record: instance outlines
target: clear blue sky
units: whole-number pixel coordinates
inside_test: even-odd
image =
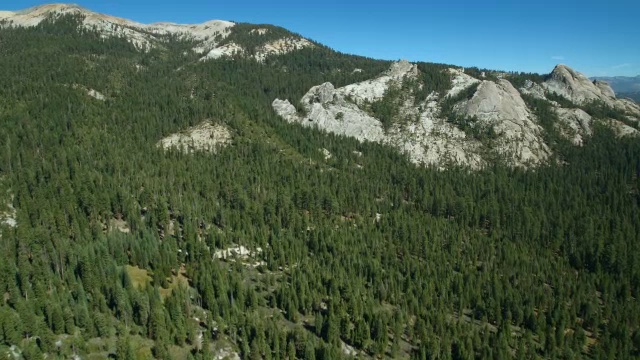
[[[414,0],[306,0],[237,0],[217,1],[195,0],[168,1],[158,0],[74,0],[78,4],[93,10],[146,23],[161,21],[193,23],[216,19],[255,23],[267,23],[281,26],[341,51],[383,59],[439,62],[467,66],[475,66],[496,69],[548,73],[556,63],[564,63],[590,76],[613,75],[635,76],[640,74],[640,0],[511,0],[442,0],[437,2]],[[4,0],[0,7],[7,10],[21,9],[48,2],[27,0]]]

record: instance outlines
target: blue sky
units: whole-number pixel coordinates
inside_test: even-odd
[[[422,1],[416,0],[313,0],[232,0],[222,1],[188,0],[175,1],[151,0],[75,0],[75,2],[92,10],[144,22],[169,21],[183,23],[193,23],[216,19],[279,25],[340,51],[383,59],[439,62],[465,66],[475,66],[494,69],[548,73],[556,63],[564,63],[590,76],[640,75],[640,1],[636,0],[555,0],[487,0],[483,1],[463,0]],[[4,0],[0,7],[7,10],[20,9],[46,3],[48,1]]]

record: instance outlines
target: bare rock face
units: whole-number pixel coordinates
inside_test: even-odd
[[[299,117],[296,110],[295,106],[291,104],[288,100],[275,99],[272,103],[272,107],[276,113],[286,120],[286,121],[291,123],[299,121]]]
[[[75,89],[80,89],[84,91],[89,96],[97,100],[104,101],[106,101],[107,97],[105,95],[94,89],[88,88],[82,85],[78,84],[74,84],[70,86]]]
[[[207,53],[204,57],[200,58],[200,61],[213,60],[218,59],[224,57],[230,57],[244,53],[244,49],[240,46],[232,42],[227,44],[214,48]]]
[[[349,85],[337,90],[340,94],[352,100],[358,105],[362,105],[366,102],[371,102],[379,100],[383,97],[386,90],[393,84],[399,84],[405,79],[415,78],[418,74],[418,70],[416,65],[404,60],[391,64],[391,68],[376,78],[358,83]]]
[[[542,84],[549,91],[565,97],[577,104],[583,104],[592,101],[603,101],[612,106],[614,98],[608,95],[607,91],[603,92],[602,86],[599,87],[584,75],[564,65],[557,65],[552,72],[549,79]]]
[[[385,130],[381,122],[367,111],[367,104],[382,99],[388,88],[419,76],[416,65],[403,61],[392,64],[391,68],[376,78],[336,89],[332,84],[328,83],[313,87],[303,96],[300,103],[306,111],[306,116],[299,115],[293,105],[287,100],[274,99],[272,106],[276,112],[288,122],[317,127],[326,131],[355,138],[361,141],[377,142],[391,146],[408,155],[409,159],[414,163],[432,165],[442,168],[450,164],[465,165],[476,169],[481,167],[487,162],[482,157],[482,144],[454,125],[440,118],[439,98],[436,93],[429,95],[424,101],[416,102],[410,93],[399,109],[399,115],[412,120],[402,123],[398,123]],[[479,81],[458,70],[449,69],[457,78],[458,91]],[[532,145],[524,146],[519,157],[530,163],[534,156],[529,156],[526,149],[537,149],[538,141],[531,140]],[[522,105],[526,109],[516,90],[510,87],[511,95],[517,97]],[[545,151],[541,150],[540,159],[546,158]],[[514,123],[519,114],[512,116]]]
[[[529,164],[538,164],[549,158],[550,150],[541,137],[542,129],[536,122],[535,116],[530,112],[520,94],[507,80],[502,79],[497,82],[483,81],[472,99],[458,107],[458,111],[469,117],[475,117],[486,126],[491,126],[499,136],[497,143],[498,152],[509,157],[514,166]]]
[[[0,12],[0,21],[4,22],[3,26],[22,27],[32,27],[36,26],[49,17],[56,17],[69,14],[83,16],[82,28],[96,30],[105,38],[112,37],[123,37],[139,49],[147,51],[163,41],[159,36],[166,35],[175,35],[187,39],[195,40],[198,44],[194,50],[205,52],[215,47],[216,43],[215,37],[219,35],[218,40],[223,39],[228,32],[229,28],[236,24],[230,22],[217,20],[195,25],[186,25],[169,23],[143,24],[128,20],[107,15],[96,13],[76,5],[58,4],[49,4],[35,7],[17,12]]]
[[[213,60],[224,56],[243,55],[247,51],[237,44],[231,43],[220,45],[223,40],[229,35],[236,23],[220,20],[213,20],[200,24],[178,24],[165,22],[149,24],[144,24],[103,14],[96,13],[76,5],[60,4],[51,4],[38,6],[17,12],[7,11],[0,11],[0,27],[32,27],[36,26],[49,17],[55,18],[64,15],[78,15],[83,18],[81,28],[98,31],[103,38],[116,37],[123,37],[140,50],[147,51],[166,42],[169,35],[195,42],[192,51],[198,54],[203,54],[202,60]],[[255,59],[262,62],[268,56],[285,53],[315,46],[307,39],[295,37],[290,37],[276,40],[265,45],[256,52]],[[267,29],[254,29],[252,34],[259,37],[267,33]]]
[[[569,109],[557,107],[555,111],[562,124],[557,124],[561,134],[570,140],[575,145],[583,145],[584,139],[592,134],[592,117],[584,111],[580,109]]]
[[[640,105],[637,103],[629,99],[618,99],[617,102],[618,108],[628,113],[633,117],[634,117],[636,121],[640,120]]]
[[[522,88],[519,89],[522,94],[525,94],[530,95],[538,99],[546,100],[545,92],[544,88],[540,85],[530,80],[527,80]]]
[[[173,134],[159,141],[156,145],[166,150],[173,148],[186,153],[191,153],[195,151],[211,152],[215,152],[219,149],[226,146],[231,143],[232,138],[231,133],[227,128],[221,125],[213,125],[208,122],[204,122],[199,125],[188,129],[181,133]]]
[[[601,81],[597,80],[593,82],[596,86],[601,92],[604,95],[611,98],[616,98],[615,93],[609,84],[603,81]]]
[[[10,189],[4,194],[0,194],[0,226],[5,225],[9,227],[17,227],[17,210],[13,207],[14,200],[14,196]],[[0,177],[0,184],[2,184],[5,178]],[[1,239],[1,233],[0,236]]]
[[[565,97],[578,105],[583,105],[594,101],[601,102],[610,107],[625,113],[629,122],[637,124],[640,120],[640,106],[635,102],[625,99],[616,99],[614,92],[606,82],[600,81],[592,81],[582,74],[564,65],[558,65],[554,69],[548,80],[543,83],[543,87],[548,91]],[[562,132],[575,144],[582,144],[583,138],[591,133],[585,128],[591,126],[592,121],[588,120],[584,112],[560,108],[558,104],[554,104],[561,121],[571,129],[576,131],[570,135],[566,131]],[[619,136],[636,135],[638,131],[632,127],[617,120],[606,119],[605,124],[613,128]]]
[[[625,99],[616,99],[615,94],[611,87],[606,82],[600,81],[592,81],[582,74],[564,65],[557,65],[551,74],[549,79],[543,83],[543,87],[548,91],[565,97],[578,105],[582,105],[594,101],[599,101],[604,103],[609,106],[629,113],[636,118],[640,118],[640,106],[632,101]]]
[[[463,70],[459,69],[449,69],[449,71],[452,76],[452,88],[448,91],[447,96],[451,97],[457,95],[462,91],[470,86],[480,82],[481,81],[466,74],[465,74]]]
[[[353,137],[361,141],[368,141],[381,142],[384,138],[384,131],[380,122],[358,107],[356,104],[346,101],[342,91],[336,90],[331,83],[326,83],[311,88],[307,94],[302,98],[301,102],[307,111],[308,115],[303,118],[291,116],[291,110],[292,106],[283,115],[288,115],[289,121],[295,121],[300,123],[304,126],[316,126],[326,131]]]
[[[434,165],[441,168],[451,164],[465,165],[474,168],[482,168],[487,162],[487,151],[498,155],[515,167],[535,166],[547,162],[551,155],[551,151],[543,136],[544,131],[534,114],[522,98],[522,93],[547,101],[547,92],[556,92],[581,105],[596,100],[605,102],[629,114],[626,122],[608,119],[598,120],[613,128],[619,136],[640,135],[631,123],[640,123],[636,114],[640,114],[640,107],[631,101],[615,99],[607,84],[594,82],[565,66],[558,66],[548,80],[542,84],[527,82],[519,92],[508,80],[493,81],[476,79],[466,74],[460,69],[447,69],[452,78],[452,87],[443,97],[454,96],[475,84],[479,84],[475,94],[468,100],[461,101],[454,106],[454,111],[471,123],[485,129],[492,129],[495,136],[481,141],[471,135],[462,128],[440,117],[440,103],[443,98],[434,93],[430,95],[423,101],[415,101],[411,94],[406,94],[398,110],[399,117],[411,120],[395,123],[386,130],[368,109],[369,104],[382,99],[388,88],[418,76],[418,68],[407,62],[399,62],[376,78],[338,88],[329,83],[321,84],[310,89],[299,102],[307,115],[301,116],[289,101],[276,99],[272,105],[275,111],[289,122],[320,128],[326,131],[356,138],[361,141],[370,141],[389,145],[406,154],[413,163]],[[581,108],[563,108],[557,103],[550,101],[552,108],[558,116],[557,129],[576,146],[582,145],[587,137],[592,136],[594,119]]]
[[[254,57],[258,61],[262,62],[268,57],[274,55],[280,55],[288,53],[306,48],[310,48],[316,46],[308,40],[303,38],[297,38],[291,37],[289,38],[284,38],[273,41],[266,44],[259,49],[258,50]]]
[[[613,129],[617,136],[621,137],[632,136],[640,136],[640,132],[639,130],[628,125],[618,120],[611,119],[606,122]]]
[[[9,202],[6,206],[6,211],[1,211],[0,214],[0,225],[4,224],[10,227],[16,227],[17,225],[17,219],[16,210],[11,202]]]

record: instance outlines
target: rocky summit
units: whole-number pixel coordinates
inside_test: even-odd
[[[504,159],[513,166],[526,167],[545,163],[553,151],[544,136],[545,132],[535,112],[521,95],[530,96],[549,104],[557,115],[557,121],[554,125],[562,136],[579,146],[592,132],[592,116],[581,108],[596,104],[618,110],[625,119],[599,118],[602,123],[612,128],[620,135],[638,135],[640,107],[632,101],[616,98],[608,84],[600,81],[592,81],[582,74],[564,65],[559,65],[541,82],[526,81],[520,89],[513,87],[508,74],[499,74],[493,79],[473,77],[460,68],[442,69],[451,76],[450,89],[441,93],[433,92],[422,98],[415,98],[415,91],[404,85],[415,81],[420,75],[417,66],[406,61],[399,61],[375,78],[337,88],[328,82],[311,88],[298,102],[304,110],[301,114],[289,100],[275,99],[272,105],[275,111],[287,121],[366,141],[376,142],[392,146],[407,154],[414,163],[434,165],[442,168],[451,163],[479,168],[495,157]],[[396,116],[404,118],[385,130],[381,121],[371,109],[371,104],[383,100],[393,87],[403,89],[406,97],[394,109]],[[467,120],[463,123],[453,121],[442,112],[444,104],[453,100],[455,104],[448,104],[455,114]],[[491,133],[487,138],[473,137],[468,130],[469,125]],[[458,94],[471,90],[465,99]],[[558,97],[561,102],[551,100]]]
[[[282,54],[307,47],[314,47],[313,43],[308,40],[295,35],[272,38],[268,36],[270,29],[262,29],[253,33],[257,37],[271,38],[259,46],[247,48],[232,41],[226,41],[236,23],[222,20],[212,20],[199,24],[179,24],[163,22],[148,24],[144,24],[125,19],[94,12],[74,4],[52,4],[38,6],[17,12],[5,11],[0,11],[0,21],[3,27],[35,27],[47,19],[71,15],[82,17],[81,29],[96,31],[104,38],[115,37],[123,37],[141,51],[148,51],[153,48],[162,47],[172,36],[193,43],[192,50],[201,55],[202,61],[224,57],[243,55],[252,57],[258,60],[264,60],[266,56]]]

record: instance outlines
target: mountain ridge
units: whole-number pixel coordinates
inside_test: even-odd
[[[285,120],[318,127],[337,134],[355,137],[361,141],[379,142],[396,148],[407,155],[416,163],[442,167],[451,163],[479,168],[485,165],[493,158],[503,158],[512,166],[535,166],[545,163],[552,153],[551,146],[544,138],[544,133],[558,131],[575,145],[580,145],[591,132],[593,114],[621,135],[637,135],[640,116],[640,107],[630,101],[616,98],[614,92],[606,82],[591,79],[565,65],[559,63],[542,82],[527,81],[520,89],[511,84],[518,75],[493,71],[475,71],[468,73],[464,69],[451,66],[425,72],[419,71],[417,65],[401,60],[377,77],[337,89],[329,82],[310,89],[299,102],[273,98],[272,107]],[[103,37],[124,37],[141,51],[149,51],[174,37],[195,42],[190,48],[203,62],[235,57],[250,58],[262,63],[272,56],[294,53],[321,45],[271,25],[238,24],[221,20],[213,20],[198,24],[178,24],[163,22],[143,24],[94,12],[76,5],[50,4],[0,15],[6,26],[35,26],[47,18],[72,14],[81,17],[81,27],[96,31]],[[549,103],[556,116],[553,126],[543,129],[540,125],[541,120],[522,96],[530,96]],[[450,84],[446,92],[422,92],[431,85],[421,78],[432,73],[437,77],[445,77]],[[402,94],[390,100],[385,97],[396,89]],[[596,103],[611,109],[608,115],[597,109]],[[299,108],[310,114],[307,118],[297,115]],[[456,98],[464,91],[469,92],[466,98]],[[568,111],[581,106],[586,112]]]
[[[235,56],[249,51],[258,60],[263,60],[266,56],[285,53],[302,48],[315,46],[312,42],[294,34],[262,44],[256,49],[247,49],[234,43],[222,44],[232,28],[238,24],[224,20],[211,20],[197,24],[180,24],[169,22],[156,22],[148,24],[144,24],[127,19],[99,13],[74,4],[65,4],[60,3],[42,5],[19,11],[0,11],[0,21],[7,26],[14,26],[31,27],[36,26],[47,18],[63,16],[70,14],[83,17],[82,26],[84,28],[98,31],[103,37],[124,37],[140,50],[147,51],[162,44],[165,36],[176,36],[185,40],[192,40],[196,42],[193,51],[202,55],[201,60],[215,59],[224,56]]]
[[[592,116],[585,111],[569,110],[582,106],[589,106],[595,102],[629,115],[622,119],[600,119],[620,135],[639,135],[640,106],[624,99],[617,99],[609,86],[601,82],[592,82],[584,75],[562,64],[556,66],[544,82],[540,84],[530,82],[520,89],[516,89],[509,81],[509,76],[495,80],[474,78],[463,71],[452,68],[445,69],[452,75],[452,87],[444,94],[430,93],[426,100],[412,98],[397,105],[396,114],[405,117],[412,113],[415,119],[406,124],[397,123],[387,130],[379,118],[368,109],[371,103],[381,101],[393,86],[400,87],[418,77],[418,69],[407,61],[393,63],[389,70],[375,79],[337,89],[327,83],[312,88],[299,102],[305,109],[306,115],[299,115],[294,105],[287,100],[275,99],[272,105],[275,111],[287,121],[320,128],[333,133],[354,137],[362,141],[372,141],[387,144],[407,153],[414,163],[441,166],[452,163],[478,168],[489,162],[486,156],[506,158],[509,165],[525,167],[544,163],[551,153],[550,146],[544,139],[540,121],[523,99],[522,93],[550,103],[558,118],[553,126],[575,145],[580,145],[592,132]],[[462,118],[464,125],[494,134],[488,138],[475,139],[464,132],[459,125],[441,114],[444,102],[469,89],[473,91],[467,97],[454,101],[453,112]],[[564,105],[551,99],[564,100]],[[488,152],[498,152],[491,156]],[[390,77],[386,74],[397,74]]]
[[[640,75],[634,76],[636,77],[624,76],[598,77],[591,77],[592,80],[597,81],[603,81],[608,83],[612,87],[615,92],[617,96],[624,98],[630,98],[640,104]]]

